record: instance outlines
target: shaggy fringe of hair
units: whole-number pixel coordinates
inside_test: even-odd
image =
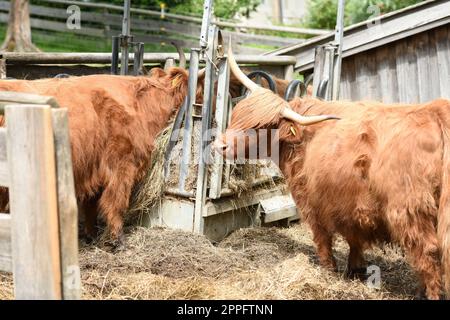
[[[239,130],[250,128],[256,129],[269,127],[277,124],[280,119],[280,113],[287,104],[287,102],[280,97],[276,95],[270,90],[262,88],[259,88],[251,93],[248,97],[237,104],[233,111],[230,129]]]

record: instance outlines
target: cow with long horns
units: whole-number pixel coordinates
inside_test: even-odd
[[[275,138],[279,144],[280,155],[279,164],[297,205],[313,232],[314,240],[321,265],[336,271],[336,263],[332,253],[333,238],[335,234],[341,234],[350,246],[347,271],[350,276],[365,267],[363,251],[378,243],[391,242],[398,244],[403,248],[410,263],[417,273],[427,298],[439,299],[443,282],[446,295],[450,296],[450,101],[441,99],[422,105],[389,105],[367,102],[328,102],[309,97],[302,99],[297,98],[288,103],[268,90],[259,87],[244,75],[237,65],[230,50],[229,58],[232,71],[252,93],[234,108],[231,123],[226,133],[217,139],[216,146],[225,156],[235,157],[237,153],[236,135],[246,136],[248,130],[277,129],[278,133]],[[263,147],[254,139],[243,139],[246,149]]]

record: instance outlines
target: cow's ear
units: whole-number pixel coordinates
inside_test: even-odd
[[[149,72],[149,76],[157,79],[165,77],[167,74],[165,70],[161,68],[157,67],[153,67]]]
[[[176,106],[178,107],[181,105],[187,94],[188,88],[188,72],[181,68],[171,68],[168,73],[168,77],[170,89],[172,91],[172,95]]]
[[[178,90],[182,90],[187,88],[188,80],[188,72],[185,70],[181,68],[171,68],[168,74],[170,81],[171,88],[175,91]]]
[[[305,127],[291,121],[282,119],[280,122],[279,129],[279,137],[280,141],[290,143],[296,143],[300,142],[304,133]]]

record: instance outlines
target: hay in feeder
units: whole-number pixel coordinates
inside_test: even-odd
[[[390,246],[365,252],[369,265],[378,265],[381,269],[381,289],[371,289],[363,281],[346,279],[343,275],[348,253],[348,245],[339,237],[335,240],[334,251],[340,272],[336,273],[325,270],[318,265],[310,231],[305,225],[299,224],[286,229],[268,228],[255,228],[238,230],[222,241],[214,245],[203,236],[180,231],[157,228],[135,228],[126,230],[126,250],[114,253],[110,253],[100,246],[88,245],[81,245],[80,254],[80,262],[84,299],[346,299],[412,299],[415,292],[418,281],[399,249]],[[13,295],[11,274],[0,274],[0,299],[11,299]]]
[[[155,140],[155,147],[152,154],[151,163],[144,178],[135,187],[132,195],[131,204],[128,212],[133,216],[134,213],[143,213],[147,212],[157,204],[163,195],[165,188],[164,170],[165,158],[165,152],[171,136],[172,123],[161,132]]]

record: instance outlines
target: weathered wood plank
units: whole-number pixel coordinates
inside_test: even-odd
[[[355,88],[352,89],[352,98],[356,100],[365,100],[370,99],[368,90],[369,86],[369,75],[370,71],[368,69],[368,58],[366,54],[355,56],[355,78],[356,76],[355,83]]]
[[[17,92],[2,91],[0,94],[0,113],[3,113],[5,105],[18,104],[36,104],[49,105],[54,108],[58,107],[56,100],[52,97],[43,96],[34,94]]]
[[[416,58],[412,42],[411,44],[407,41],[401,41],[396,44],[396,51],[395,49],[396,57],[396,68],[398,84],[399,94],[399,102],[404,103],[418,103],[420,99],[419,98],[419,93],[417,77],[418,77]]]
[[[385,103],[391,103],[398,102],[399,97],[397,76],[396,69],[396,63],[395,54],[392,53],[393,48],[387,46],[383,46],[385,47],[378,48],[376,52],[376,56],[378,68],[377,68],[379,76],[379,82],[381,97],[381,101]]]
[[[0,128],[0,186],[7,187],[9,184],[9,169],[7,159],[7,152],[6,133],[6,129],[4,128]]]
[[[445,28],[440,28],[435,32],[436,40],[437,57],[439,69],[440,97],[444,98],[450,98],[450,43],[449,36],[450,32]]]
[[[439,73],[437,61],[437,54],[436,50],[434,32],[428,32],[426,33],[422,33],[414,37],[413,41],[416,41],[416,54],[418,75],[417,77],[419,93],[419,98],[421,103],[428,102],[440,96],[440,90],[439,79],[436,75],[440,74]]]
[[[12,270],[11,245],[11,219],[10,215],[0,213],[0,271],[11,272]]]
[[[340,92],[341,100],[349,100],[353,99],[352,92],[352,88],[354,87],[356,79],[356,75],[354,62],[354,58],[350,57],[349,59],[344,60],[342,65],[341,80],[341,85]]]
[[[35,105],[21,105],[20,107],[14,106],[7,106],[5,111],[8,122],[7,138],[8,144],[8,157],[15,161],[9,161],[10,175],[10,207],[12,214],[11,234],[14,278],[16,299],[61,299],[61,273],[57,207],[56,172],[54,142],[52,127],[52,118],[50,106]]]
[[[81,283],[78,256],[78,216],[77,201],[75,195],[74,179],[73,174],[67,110],[68,109],[52,109],[53,130],[56,155],[57,186],[58,200],[59,233],[61,256],[61,265],[63,280],[63,300],[76,300],[81,298]]]
[[[378,68],[376,58],[376,52],[371,51],[367,53],[367,66],[366,70],[367,74],[367,99],[378,101],[382,100],[381,99],[380,77],[378,72]]]

